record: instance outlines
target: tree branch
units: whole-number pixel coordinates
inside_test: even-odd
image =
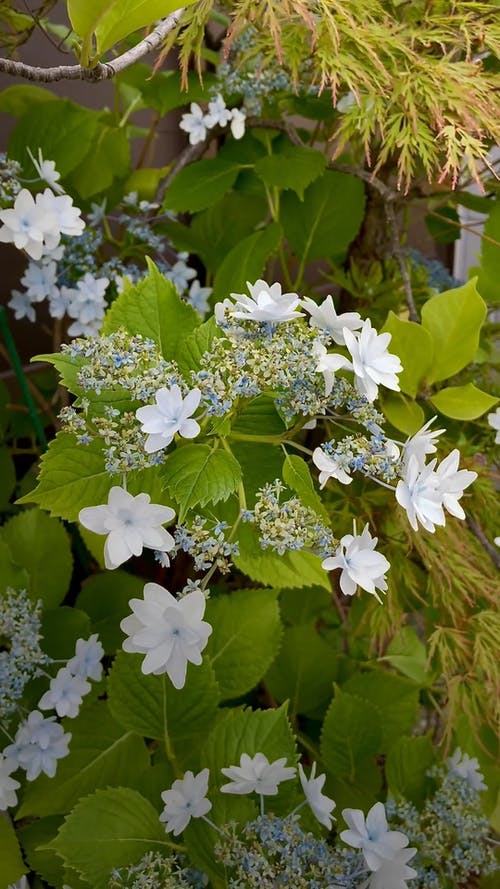
[[[392,253],[398,264],[403,282],[406,302],[408,307],[410,320],[419,324],[420,320],[413,297],[411,281],[408,270],[407,261],[401,245],[399,228],[393,203],[386,201],[384,206],[387,222],[391,233],[392,247]]]
[[[484,549],[487,552],[496,568],[500,570],[500,550],[488,540],[481,526],[478,521],[470,516],[466,516],[466,524]]]
[[[79,65],[66,65],[44,68],[29,65],[10,59],[0,58],[0,73],[21,77],[28,80],[47,83],[63,80],[83,80],[95,82],[113,78],[120,72],[129,67],[144,56],[158,48],[163,42],[169,33],[176,28],[185,8],[180,8],[159,23],[149,35],[129,50],[113,60],[103,63],[98,63],[92,68],[86,68]]]

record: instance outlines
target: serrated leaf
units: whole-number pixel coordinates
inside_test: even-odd
[[[276,659],[266,676],[265,681],[274,698],[279,702],[289,700],[291,714],[302,714],[316,718],[321,717],[332,697],[334,681],[338,674],[337,654],[321,637],[311,623],[287,628],[285,631],[282,644]]]
[[[50,886],[62,886],[64,882],[64,866],[61,860],[53,850],[43,848],[54,839],[57,832],[63,821],[62,816],[49,816],[34,821],[20,828],[18,835],[30,869],[42,877]]]
[[[72,575],[73,563],[70,544],[68,535],[62,523],[38,509],[30,509],[19,513],[7,521],[3,528],[3,539],[9,547],[13,560],[29,572],[28,592],[33,600],[41,599],[45,608],[51,608],[59,604],[67,593]],[[58,559],[53,559],[56,552]]]
[[[413,435],[422,427],[425,418],[423,410],[418,403],[400,393],[384,391],[380,398],[382,410],[388,421],[397,429],[403,432],[407,435]]]
[[[0,111],[15,117],[21,117],[30,111],[34,105],[51,101],[57,101],[57,97],[49,89],[29,84],[17,84],[4,89],[0,95]]]
[[[425,646],[411,627],[403,627],[394,637],[388,646],[386,655],[379,660],[387,661],[401,673],[422,686],[428,684],[430,678],[426,671],[427,655]]]
[[[100,124],[97,130],[92,145],[92,149],[85,157],[79,166],[73,170],[69,177],[69,186],[77,191],[78,195],[84,200],[95,196],[108,189],[116,179],[122,179],[127,176],[130,166],[130,144],[124,129]]]
[[[324,172],[326,161],[324,153],[310,148],[291,145],[286,145],[283,151],[258,159],[255,165],[256,172],[268,186],[284,189],[293,189],[301,200],[306,188]]]
[[[96,889],[108,889],[110,872],[115,868],[135,863],[147,852],[154,850],[168,855],[171,845],[159,820],[157,811],[136,791],[125,787],[101,790],[81,800],[67,817],[51,847],[62,857],[66,865],[75,869]]]
[[[168,359],[175,359],[177,353],[182,351],[182,340],[201,323],[200,315],[189,305],[181,300],[173,283],[163,277],[154,264],[148,260],[149,274],[135,285],[128,288],[114,301],[103,322],[102,333],[107,335],[123,327],[128,333],[152,339],[159,347],[164,357]]]
[[[368,700],[346,692],[342,689],[336,688],[334,698],[326,714],[321,733],[321,752],[323,761],[330,772],[336,777],[345,776],[350,782],[354,781],[358,770],[369,759],[374,757],[381,749],[383,729],[379,712]]]
[[[67,0],[68,14],[74,31],[90,46],[92,37],[95,37],[97,54],[104,53],[119,41],[141,28],[155,23],[179,8],[177,0]],[[186,0],[184,6],[190,6],[196,0]]]
[[[109,704],[112,715],[124,728],[146,737],[164,739],[166,730],[178,757],[191,761],[196,750],[212,726],[216,716],[220,693],[213,669],[206,658],[200,667],[188,664],[186,684],[181,691],[175,689],[166,675],[144,675],[141,670],[142,656],[119,652],[109,676]]]
[[[432,367],[434,347],[431,335],[422,325],[409,321],[403,321],[390,311],[381,333],[386,332],[391,333],[391,340],[388,348],[391,354],[397,355],[400,359],[403,366],[403,372],[397,375],[401,391],[413,397],[417,394],[420,383]]]
[[[461,287],[438,294],[426,302],[422,309],[422,324],[431,335],[434,343],[434,361],[427,378],[430,383],[446,379],[457,373],[473,360],[478,348],[480,331],[486,317],[486,305],[476,289],[477,279],[472,279]]]
[[[401,737],[395,744],[387,756],[386,763],[386,774],[389,791],[396,797],[402,797],[420,808],[427,796],[432,783],[426,773],[434,765],[436,758],[435,749],[429,736],[415,737]]]
[[[287,454],[283,464],[282,475],[283,479],[288,486],[297,493],[302,503],[307,507],[311,509],[326,522],[328,527],[330,524],[330,517],[323,503],[319,494],[315,489],[313,481],[308,465],[302,458],[292,454]]]
[[[32,163],[25,147],[30,146],[35,155],[40,147],[44,158],[54,161],[58,172],[64,178],[82,162],[91,148],[99,122],[99,113],[84,108],[64,99],[40,103],[33,107],[20,120],[10,136],[8,152],[10,158],[18,160],[25,170],[33,171]]]
[[[77,608],[82,609],[91,619],[92,632],[97,632],[106,653],[113,654],[121,646],[123,639],[123,633],[120,628],[120,621],[130,613],[129,600],[133,598],[141,598],[143,592],[144,580],[119,569],[92,575],[85,580],[76,601]]]
[[[0,868],[0,889],[8,889],[22,877],[27,872],[27,868],[24,864],[16,833],[11,823],[7,818],[0,814],[0,847],[1,851]]]
[[[203,159],[184,168],[175,176],[166,193],[164,203],[165,208],[179,212],[194,212],[204,210],[220,199],[232,188],[240,170],[240,165],[217,157],[213,159]]]
[[[59,762],[57,772],[53,779],[43,775],[31,783],[27,783],[24,797],[17,817],[55,815],[69,812],[78,800],[97,789],[112,786],[126,786],[150,764],[150,757],[143,740],[130,730],[126,730],[111,717],[106,701],[97,701],[83,709],[77,718],[63,721],[64,729],[72,733],[68,756]]]
[[[220,687],[222,700],[236,698],[250,691],[264,675],[275,658],[280,645],[282,632],[276,591],[247,589],[209,599],[205,617],[214,629],[209,639],[206,652],[214,669]]]
[[[239,435],[250,435],[254,436],[263,435],[269,436],[282,434],[286,428],[284,423],[276,409],[274,401],[270,396],[262,395],[251,400],[236,417],[232,426],[232,432],[237,434],[233,437],[237,440]],[[278,449],[273,445],[274,454],[277,456]],[[250,445],[251,449],[255,447],[256,442]]]
[[[161,471],[162,480],[165,488],[180,508],[180,522],[188,509],[225,500],[237,489],[242,477],[240,464],[231,454],[219,449],[215,450],[208,445],[194,444],[178,448],[169,456]]]
[[[181,372],[189,382],[190,379],[190,372],[199,370],[201,358],[209,348],[213,340],[218,334],[220,330],[217,325],[214,316],[212,316],[193,331],[184,341],[182,348],[177,357],[177,362]]]
[[[29,575],[26,569],[16,564],[9,546],[4,540],[0,538],[0,590],[5,590],[9,587],[16,589],[27,589],[29,582]]]
[[[378,710],[382,720],[382,747],[379,752],[387,752],[401,735],[410,732],[413,728],[417,719],[418,711],[419,692],[414,683],[404,678],[385,670],[374,670],[368,673],[358,673],[348,679],[343,688],[347,692],[363,698]]]
[[[246,282],[254,283],[263,273],[266,262],[277,249],[282,237],[282,229],[278,223],[272,223],[262,230],[250,235],[239,242],[225,257],[215,274],[213,298],[217,301],[224,299],[232,292],[246,292]]]
[[[432,404],[445,416],[460,420],[472,420],[476,419],[495,407],[499,399],[479,389],[472,382],[461,386],[443,388],[431,397]]]

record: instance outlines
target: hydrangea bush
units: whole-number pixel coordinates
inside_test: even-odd
[[[0,389],[0,468],[6,480],[0,541],[0,889],[54,889],[311,887],[315,889],[491,889],[498,879],[497,658],[499,626],[494,466],[499,424],[493,361],[496,204],[488,171],[478,169],[495,126],[486,129],[488,66],[476,70],[474,121],[455,99],[455,115],[470,128],[460,138],[446,126],[431,146],[422,128],[410,139],[404,108],[396,154],[389,125],[380,145],[378,76],[394,77],[384,53],[374,73],[371,45],[382,14],[399,59],[411,51],[420,12],[403,4],[376,4],[363,24],[356,0],[350,2],[350,29],[366,35],[347,50],[338,4],[271,4],[259,23],[246,4],[163,4],[130,2],[127,18],[112,1],[95,17],[94,5],[68,0],[72,38],[59,34],[48,2],[39,20],[76,52],[79,64],[63,76],[116,80],[114,111],[93,112],[37,87],[15,85],[0,95],[0,109],[19,118],[0,164],[0,241],[27,259],[20,281],[0,315],[1,329],[25,402],[16,413]],[[428,229],[438,242],[461,225],[455,205],[469,201],[458,170],[466,166],[489,193],[468,202],[488,215],[479,270],[465,283],[405,244],[405,214],[413,201],[426,202]],[[178,38],[184,66],[209,16],[201,76],[152,69],[138,61],[148,51]],[[43,370],[27,381],[10,334],[10,319],[46,327],[53,351],[33,356]],[[169,167],[154,167],[151,150],[161,120],[176,108],[186,147]],[[459,7],[445,22],[462,54],[460,78],[469,70],[471,48],[494,54],[478,41],[476,11]],[[425,11],[430,83],[445,20],[441,8]],[[10,36],[31,30],[9,3],[0,19]],[[333,44],[354,65],[341,76],[330,64]],[[37,79],[30,67],[0,58],[0,70]],[[131,164],[130,142],[143,138],[136,169]],[[152,32],[130,46],[130,34],[150,24]],[[148,130],[134,116],[145,109],[152,113]],[[443,88],[442,115],[449,115],[450,94]],[[487,3],[480,13],[496,34]],[[306,48],[315,21],[315,52]]]

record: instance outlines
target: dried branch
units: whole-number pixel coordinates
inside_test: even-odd
[[[144,56],[160,47],[169,33],[176,28],[185,8],[180,8],[159,23],[149,35],[129,50],[113,60],[103,63],[98,63],[92,68],[86,68],[79,65],[70,66],[66,65],[43,68],[29,65],[10,59],[0,58],[0,72],[13,76],[21,77],[28,80],[47,83],[63,80],[82,80],[94,82],[113,78],[120,72],[129,67]]]

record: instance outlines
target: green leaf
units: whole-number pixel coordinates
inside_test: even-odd
[[[0,870],[0,889],[9,889],[10,886],[18,881],[23,875],[27,873],[27,869],[24,863],[16,834],[10,822],[6,817],[0,816],[0,847],[1,851]]]
[[[4,540],[0,538],[0,590],[5,590],[9,587],[16,589],[27,589],[29,584],[29,576],[26,569],[16,564],[9,546]]]
[[[206,209],[225,195],[232,187],[237,177],[240,168],[238,164],[218,158],[201,160],[186,167],[177,174],[169,186],[164,201],[165,208],[179,212],[194,212]]]
[[[422,805],[432,785],[432,780],[427,777],[426,773],[434,765],[436,757],[434,747],[429,736],[413,737],[401,737],[388,753],[386,761],[386,774],[389,791],[396,797],[401,797],[419,807]]]
[[[389,422],[397,429],[408,435],[412,435],[420,429],[424,422],[425,417],[422,409],[418,403],[399,393],[395,392],[385,392],[380,398],[382,410]]]
[[[427,380],[431,383],[448,378],[457,373],[473,360],[478,348],[480,331],[486,317],[486,305],[476,289],[476,279],[472,279],[461,287],[438,294],[426,302],[422,309],[422,323],[432,336],[434,343],[434,362]]]
[[[124,178],[128,173],[130,166],[130,144],[124,129],[101,125],[96,134],[92,145],[92,149],[77,168],[73,170],[69,178],[69,185],[76,190],[82,199],[88,199],[108,189],[116,179]]]
[[[301,501],[305,506],[311,509],[326,522],[329,527],[330,523],[330,516],[314,486],[308,465],[303,458],[293,454],[287,454],[283,464],[282,475],[284,482],[294,491],[298,494]]]
[[[243,194],[233,191],[204,211],[195,216],[188,231],[196,246],[195,251],[200,256],[209,271],[216,273],[228,253],[253,232],[258,224],[265,221],[267,214],[267,202],[262,195]],[[168,230],[176,243],[173,230],[167,227]],[[245,163],[244,158],[239,158],[238,163]],[[193,249],[186,245],[185,249]]]
[[[38,874],[51,886],[62,886],[64,882],[64,866],[61,860],[53,850],[44,848],[47,844],[53,840],[64,819],[60,816],[51,816],[44,818],[38,819],[27,825],[20,828],[18,835],[30,868]]]
[[[85,580],[76,601],[77,608],[82,609],[90,618],[93,632],[97,632],[106,654],[114,654],[123,642],[123,633],[120,628],[120,621],[130,613],[129,600],[133,598],[141,598],[143,593],[144,580],[119,569],[112,571],[108,571],[93,575]]]
[[[356,176],[332,171],[328,171],[307,188],[302,202],[298,196],[288,191],[282,197],[282,205],[281,219],[287,240],[296,255],[304,265],[314,259],[329,257],[343,257],[350,243],[356,236],[363,220],[365,197],[363,184]]]
[[[71,578],[73,566],[69,537],[62,523],[38,509],[30,509],[19,513],[10,519],[3,528],[3,537],[10,549],[14,561],[23,566],[30,574],[28,589],[30,596],[33,600],[42,599],[45,608],[50,608],[59,604],[67,593]]]
[[[161,475],[165,488],[180,508],[179,522],[185,515],[188,509],[225,500],[237,489],[242,477],[240,464],[232,454],[220,449],[215,450],[208,445],[194,444],[180,447],[170,454],[161,470]]]
[[[208,320],[195,329],[184,341],[182,348],[177,357],[177,362],[180,370],[188,381],[190,378],[190,372],[199,370],[201,358],[209,348],[213,340],[217,335],[220,329],[217,325],[213,315]]]
[[[283,151],[264,157],[256,161],[255,170],[266,185],[283,189],[293,189],[302,201],[306,188],[323,173],[326,163],[325,155],[321,152],[310,148],[286,145]]]
[[[52,658],[62,660],[68,659],[74,655],[76,641],[80,638],[88,638],[90,634],[90,622],[87,614],[78,608],[66,606],[61,606],[44,612],[42,618],[41,632],[43,637],[42,649]]]
[[[9,157],[19,161],[25,170],[34,171],[26,149],[28,145],[36,156],[40,147],[44,158],[54,161],[58,172],[64,178],[81,163],[91,149],[98,125],[99,114],[84,108],[64,99],[56,100],[37,104],[20,120],[10,136],[8,151]]]
[[[289,699],[291,714],[301,714],[315,718],[321,718],[332,696],[333,683],[338,674],[337,656],[335,652],[321,637],[312,624],[305,624],[285,629],[282,645],[277,657],[267,675],[265,681],[273,697],[280,702]]]
[[[67,0],[68,13],[73,29],[90,48],[93,36],[95,38],[97,53],[101,55],[121,40],[139,29],[155,23],[179,8],[177,0]],[[186,0],[184,6],[190,6],[196,0]]]
[[[387,661],[403,674],[421,686],[428,684],[429,678],[426,671],[427,655],[425,646],[411,627],[403,627],[393,638],[387,649],[387,654],[379,660]]]
[[[474,420],[493,408],[500,400],[479,389],[471,383],[462,386],[448,387],[431,396],[432,403],[438,411],[448,417],[460,420]]]
[[[188,665],[186,684],[181,691],[175,689],[166,675],[144,675],[141,670],[142,656],[119,652],[109,675],[109,704],[112,715],[125,728],[140,735],[164,740],[166,731],[177,755],[191,761],[198,744],[202,744],[215,719],[220,694],[213,669],[206,658],[201,666]]]
[[[448,244],[452,243],[460,238],[461,231],[460,224],[460,218],[455,208],[447,206],[436,207],[435,211],[442,218],[437,218],[433,215],[425,215],[425,223],[430,234],[434,241],[441,244]]]
[[[0,447],[0,477],[1,481],[0,496],[0,509],[8,505],[11,496],[16,486],[16,478],[15,465],[10,452],[8,448],[4,447]]]
[[[370,701],[336,688],[334,698],[326,714],[321,733],[321,754],[326,767],[336,777],[344,776],[352,782],[362,764],[380,752],[382,739],[382,724],[380,714]]]
[[[328,575],[321,566],[321,559],[310,553],[293,551],[280,555],[270,550],[263,550],[259,543],[258,536],[253,525],[247,522],[239,527],[238,538],[240,553],[232,559],[236,567],[254,581],[276,588],[292,588],[318,586],[331,590]]]
[[[481,253],[478,274],[478,289],[488,303],[496,306],[500,301],[498,283],[500,276],[500,233],[500,200],[489,201],[489,208],[480,212],[486,212],[491,209],[484,226],[484,233],[485,237],[481,239]]]
[[[72,733],[69,756],[59,762],[57,772],[53,779],[43,775],[31,783],[27,783],[24,797],[17,817],[55,815],[69,812],[78,800],[99,788],[128,785],[150,764],[150,757],[143,740],[130,730],[126,730],[111,717],[106,701],[97,701],[82,709],[77,719],[63,721],[64,728]]]
[[[15,117],[21,117],[30,111],[33,106],[51,101],[56,101],[57,97],[48,89],[42,87],[29,84],[19,84],[5,88],[0,95],[0,111]]]
[[[404,678],[387,671],[374,670],[370,672],[357,673],[346,682],[343,688],[349,693],[363,698],[378,710],[382,721],[382,748],[377,752],[388,752],[400,735],[407,733],[413,729],[418,715],[419,692],[414,683]]]
[[[147,852],[152,850],[169,854],[171,847],[157,813],[150,803],[134,790],[126,788],[113,788],[101,790],[81,800],[67,817],[51,847],[61,856],[68,867],[75,868],[94,889],[108,889],[110,872],[115,868],[135,863]]]
[[[121,328],[133,335],[139,335],[151,339],[159,346],[164,357],[168,359],[175,358],[177,353],[182,351],[182,339],[193,331],[201,322],[200,316],[193,308],[181,300],[173,283],[163,277],[154,264],[148,260],[149,274],[136,285],[129,287],[116,299],[107,313],[102,326],[102,333],[107,335]]]
[[[237,416],[232,425],[232,433],[250,435],[280,435],[285,431],[286,427],[275,406],[274,400],[268,396],[262,395],[249,401]],[[278,457],[277,447],[273,447],[274,454]],[[254,442],[250,446],[252,452],[255,447]]]
[[[278,223],[272,223],[265,228],[241,240],[225,257],[215,275],[213,295],[215,302],[225,298],[232,292],[246,292],[246,282],[254,283],[263,273],[266,262],[277,249],[282,237],[282,229]]]
[[[264,675],[274,660],[280,644],[282,631],[277,600],[277,591],[247,589],[210,599],[207,604],[206,619],[214,627],[207,646],[207,655],[214,669],[220,687],[222,699],[236,698],[250,691]]]
[[[400,359],[404,369],[398,376],[401,391],[413,397],[417,394],[419,385],[431,368],[433,363],[433,341],[431,335],[422,325],[409,321],[403,321],[390,311],[381,332],[387,332],[391,334],[391,340],[388,348],[391,353],[397,355]]]

